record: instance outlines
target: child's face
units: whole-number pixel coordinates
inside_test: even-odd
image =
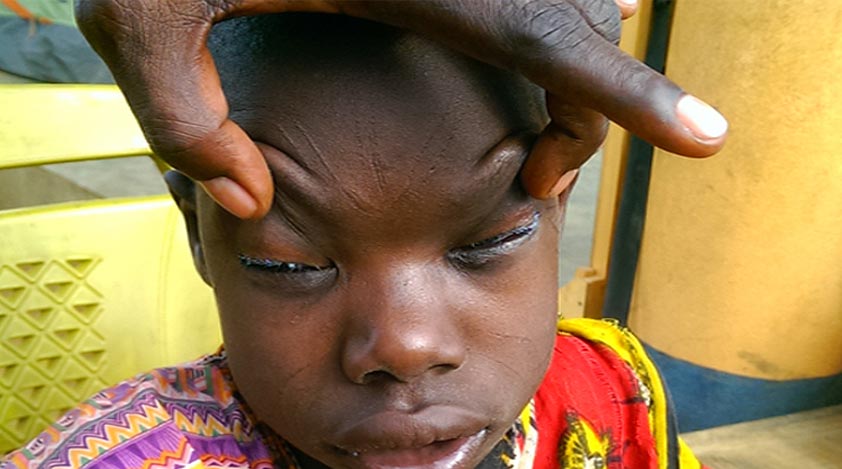
[[[535,392],[547,367],[556,334],[556,254],[561,210],[558,200],[543,202],[528,198],[514,181],[531,139],[511,137],[541,124],[511,100],[499,99],[462,72],[431,79],[416,71],[376,72],[357,66],[343,72],[341,83],[317,71],[243,83],[232,101],[233,115],[260,145],[274,174],[278,193],[274,209],[261,221],[237,221],[200,193],[195,204],[184,203],[199,268],[216,293],[230,366],[238,388],[256,415],[295,447],[330,467],[472,467],[491,451]]]

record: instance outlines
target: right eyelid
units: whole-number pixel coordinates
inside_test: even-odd
[[[536,210],[528,223],[518,226],[508,231],[474,243],[454,249],[449,254],[450,258],[457,261],[466,266],[472,265],[483,265],[500,256],[513,251],[531,239],[538,229],[540,222],[540,215]]]
[[[246,268],[255,269],[273,273],[288,274],[292,274],[323,271],[332,268],[332,265],[322,266],[316,266],[308,264],[275,260],[266,258],[256,258],[240,253],[238,257],[240,264]]]

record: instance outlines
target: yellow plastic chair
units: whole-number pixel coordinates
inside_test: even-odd
[[[192,264],[181,217],[168,195],[151,196],[64,203],[0,211],[0,455],[21,446],[67,410],[104,387],[147,369],[182,362],[212,351],[222,342],[211,291],[199,278]],[[25,166],[151,154],[122,96],[115,87],[84,85],[0,85],[0,170]]]

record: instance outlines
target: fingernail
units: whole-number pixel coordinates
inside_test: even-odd
[[[620,3],[629,7],[636,7],[639,1],[635,0],[614,0],[618,3]]]
[[[245,219],[253,217],[257,210],[257,203],[253,197],[241,186],[232,180],[226,177],[219,177],[201,182],[210,197],[226,210],[238,218]]]
[[[710,140],[717,139],[725,135],[728,129],[728,122],[721,114],[708,104],[691,95],[685,95],[678,101],[676,109],[678,117],[685,126],[700,140]]]
[[[573,169],[563,174],[554,185],[548,194],[548,198],[556,197],[560,194],[572,184],[578,174],[579,170],[577,169]]]

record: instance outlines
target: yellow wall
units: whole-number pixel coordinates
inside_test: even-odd
[[[625,172],[627,154],[630,138],[628,132],[611,122],[607,137],[603,147],[603,158],[600,179],[600,187],[596,206],[590,266],[578,268],[570,281],[559,289],[559,311],[566,317],[582,317],[597,318],[601,317],[610,260],[610,253],[614,230],[614,225],[619,207],[622,182]],[[645,57],[652,13],[651,1],[643,0],[640,5],[636,14],[623,22],[620,48],[627,53],[641,60]]]
[[[831,375],[842,371],[842,2],[822,0],[785,1],[681,0],[676,7],[666,73],[686,89],[719,107],[731,122],[731,135],[724,151],[710,160],[694,161],[656,151],[646,224],[629,324],[645,341],[675,357],[731,373],[760,378],[791,379]]]

